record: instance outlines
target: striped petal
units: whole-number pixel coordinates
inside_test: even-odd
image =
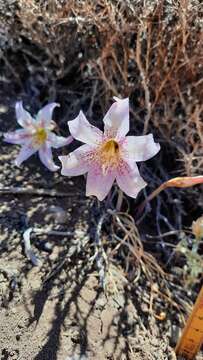
[[[123,162],[119,167],[117,170],[116,179],[117,183],[121,190],[129,196],[133,198],[136,198],[138,194],[147,184],[142,178],[139,173],[138,167],[137,166],[135,162],[132,166],[132,164],[128,164],[127,162]]]
[[[102,169],[98,167],[94,167],[96,168],[91,168],[91,169],[88,173],[87,177],[86,192],[86,196],[90,196],[92,195],[96,196],[101,202],[107,196],[114,182],[115,178],[115,174],[113,171],[109,171],[108,173],[104,175]]]
[[[27,132],[27,131],[23,129],[20,129],[13,132],[9,132],[4,134],[4,141],[9,142],[7,143],[18,144],[23,144],[27,142],[27,141],[31,139],[31,134]]]
[[[129,99],[127,98],[124,99],[114,98],[116,100],[112,105],[106,114],[103,120],[105,125],[104,131],[105,130],[106,135],[111,137],[115,137],[119,139],[125,136],[129,131]]]
[[[90,146],[85,144],[81,146],[77,149],[68,155],[64,156],[60,156],[59,159],[62,163],[62,167],[61,174],[67,176],[78,176],[84,174],[88,171],[89,167],[89,165],[87,159],[88,155],[91,150]]]
[[[44,146],[43,144],[39,150],[39,156],[42,163],[51,171],[57,171],[59,168],[59,166],[55,165],[54,161],[53,160],[52,152],[50,147],[45,143]]]
[[[34,126],[35,121],[30,114],[30,113],[23,108],[23,104],[21,100],[20,102],[17,102],[15,108],[17,121],[19,124],[21,126],[29,130],[32,130]]]
[[[54,133],[50,132],[48,135],[48,139],[47,140],[50,146],[51,147],[55,148],[59,148],[69,144],[73,141],[73,137],[71,136],[66,137],[58,136]]]
[[[26,145],[23,145],[15,161],[15,163],[18,167],[26,160],[35,153],[36,153],[37,150],[30,145],[24,144]]]
[[[159,144],[154,142],[153,135],[151,134],[147,134],[149,135],[139,136],[127,136],[124,141],[122,147],[124,151],[124,157],[127,159],[131,159],[137,161],[145,161],[156,155],[159,151],[160,150],[160,146]]]
[[[81,110],[79,114],[74,120],[68,122],[69,129],[72,136],[76,139],[84,143],[91,145],[96,145],[101,142],[103,134],[99,129],[91,125],[86,118],[83,112]]]
[[[55,107],[60,107],[60,104],[53,102],[55,103],[52,103],[48,104],[41,109],[37,114],[36,121],[37,119],[38,126],[43,127],[41,128],[49,126],[52,119],[52,117],[53,111]]]

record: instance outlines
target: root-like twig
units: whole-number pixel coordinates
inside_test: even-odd
[[[35,196],[39,196],[58,197],[74,197],[81,196],[81,194],[72,192],[60,192],[53,189],[52,190],[44,189],[25,188],[19,187],[3,187],[5,188],[0,188],[0,194],[5,195],[10,195],[8,194],[17,195],[26,195],[26,194]]]

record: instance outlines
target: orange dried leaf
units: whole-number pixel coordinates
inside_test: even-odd
[[[191,187],[197,184],[199,184],[203,183],[203,176],[198,176],[194,177],[178,177],[171,179],[165,183],[165,187],[178,187],[182,188]]]

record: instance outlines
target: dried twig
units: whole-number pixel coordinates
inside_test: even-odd
[[[81,196],[81,194],[80,193],[68,192],[61,192],[51,189],[53,190],[44,189],[40,189],[17,187],[3,187],[5,188],[0,188],[0,194],[4,194],[7,195],[11,194],[18,195],[25,195],[27,194],[35,196],[39,196],[58,197],[74,197]]]
[[[53,230],[49,230],[37,228],[33,228],[33,233],[34,231],[37,235],[41,235],[56,236],[62,236],[64,237],[69,236],[73,236],[74,234],[73,232],[69,231],[63,231]]]
[[[148,130],[150,117],[151,117],[151,107],[150,94],[149,90],[147,74],[143,66],[141,58],[141,39],[142,29],[140,28],[138,32],[136,46],[136,62],[140,72],[140,74],[142,81],[142,85],[144,89],[145,95],[145,104],[147,112],[144,122],[144,127],[143,134],[146,134]]]

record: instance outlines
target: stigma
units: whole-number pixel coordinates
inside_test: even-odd
[[[35,144],[38,146],[41,146],[47,139],[47,133],[45,129],[40,127],[40,128],[37,129],[35,134],[34,136],[35,140]]]
[[[102,167],[103,174],[106,175],[106,174],[109,170],[114,168],[118,165],[120,156],[119,152],[120,154],[119,144],[113,139],[109,139],[111,140],[107,140],[101,147],[100,152],[100,159]]]

